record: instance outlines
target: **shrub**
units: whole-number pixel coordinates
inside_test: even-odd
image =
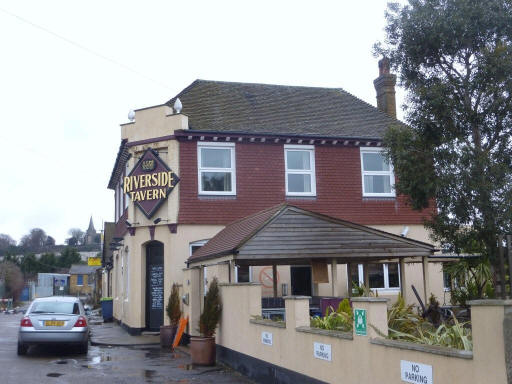
[[[349,299],[343,299],[336,310],[331,306],[326,309],[325,317],[320,317],[316,316],[311,318],[310,322],[310,326],[316,328],[348,332],[352,331],[353,325],[353,316],[352,309],[348,300]]]
[[[468,323],[459,323],[453,315],[452,324],[446,323],[436,326],[425,320],[415,312],[412,305],[406,305],[403,298],[400,294],[397,300],[388,311],[388,339],[400,340],[429,345],[434,345],[466,350],[472,350],[472,340],[471,329]],[[431,298],[431,304],[435,305],[435,298]],[[383,335],[379,330],[372,326],[382,337]]]
[[[214,278],[211,283],[208,291],[205,297],[204,308],[203,312],[200,317],[199,324],[201,334],[206,337],[210,337],[214,335],[218,322],[219,322],[222,310],[222,305],[219,292],[218,282],[217,278]]]
[[[179,289],[177,284],[173,283],[171,291],[166,309],[167,316],[169,317],[171,326],[177,326],[179,322],[181,315],[180,301],[179,294]]]

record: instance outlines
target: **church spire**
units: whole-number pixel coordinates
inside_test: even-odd
[[[96,232],[95,228],[94,228],[92,216],[90,218],[89,226],[87,230],[87,233],[91,233],[95,234]]]

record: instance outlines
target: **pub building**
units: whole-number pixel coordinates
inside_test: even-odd
[[[385,60],[380,60],[378,77],[374,82],[377,93],[377,108],[338,88],[319,88],[197,80],[164,104],[129,112],[129,122],[121,125],[121,142],[108,186],[115,191],[115,224],[111,241],[112,259],[105,271],[114,303],[114,318],[133,334],[168,324],[165,308],[173,283],[180,283],[184,311],[190,318],[188,333],[197,334],[197,311],[189,303],[191,291],[204,294],[212,277],[221,275],[229,282],[255,282],[261,284],[263,311],[280,308],[279,299],[288,295],[312,296],[313,304],[320,297],[347,297],[352,295],[353,283],[368,286],[393,302],[401,290],[409,303],[419,304],[410,288],[413,284],[423,300],[433,292],[441,303],[448,301],[443,283],[442,265],[421,222],[436,210],[434,206],[422,212],[414,211],[406,204],[406,197],[395,195],[393,167],[383,157],[382,139],[389,125],[397,124],[395,105],[395,78]]]

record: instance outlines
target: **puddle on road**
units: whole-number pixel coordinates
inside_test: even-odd
[[[143,372],[143,376],[146,378],[150,378],[154,377],[154,376],[156,372],[155,370],[144,370]]]
[[[194,368],[195,367],[191,364],[182,364],[184,365],[179,365],[178,367],[179,369],[188,370],[193,370]]]
[[[65,375],[61,373],[49,373],[45,376],[50,377],[55,377],[55,378]]]

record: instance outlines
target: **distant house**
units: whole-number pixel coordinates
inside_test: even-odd
[[[98,266],[90,266],[77,264],[73,264],[69,270],[70,278],[70,295],[93,295],[95,289],[96,277],[95,279],[96,270],[102,267]]]

